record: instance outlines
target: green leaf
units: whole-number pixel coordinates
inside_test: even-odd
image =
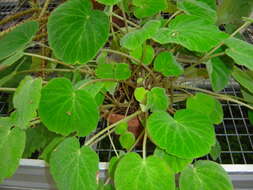
[[[20,25],[4,36],[0,39],[0,60],[4,59],[12,55],[25,49],[26,47],[31,41],[33,37],[36,33],[38,30],[39,25],[37,22],[33,21],[30,21]]]
[[[217,15],[215,10],[212,8],[206,3],[200,1],[194,0],[182,0],[177,3],[179,9],[185,12],[186,14],[191,15],[197,16],[208,21],[212,23],[215,23],[217,19]]]
[[[69,80],[64,78],[57,78],[50,81],[42,90],[42,94],[39,109],[39,115],[41,118],[41,120],[49,130],[63,135],[68,135],[73,132],[78,132],[78,135],[85,136],[92,132],[97,126],[99,115],[97,105],[94,99],[89,93],[84,90],[79,90],[74,88]]]
[[[177,62],[175,58],[171,52],[162,52],[157,55],[157,56],[154,63],[154,70],[158,72],[160,72],[165,76],[179,76],[184,73],[182,72],[184,71],[182,66]]]
[[[130,52],[130,55],[139,60],[142,60],[143,64],[147,65],[151,64],[152,61],[154,57],[155,53],[153,47],[149,45],[144,45],[144,47],[142,46],[140,46],[136,49]],[[138,65],[138,63],[133,62],[133,63]]]
[[[212,85],[212,89],[217,92],[222,90],[228,85],[231,74],[231,68],[228,64],[224,63],[221,59],[216,57],[217,58],[212,58],[210,61],[206,63],[208,74]]]
[[[26,76],[20,83],[20,84],[15,92],[13,99],[13,104],[16,111],[14,115],[15,120],[15,124],[16,126],[22,128],[20,129],[25,129],[29,126],[29,122],[37,115],[36,111],[39,105],[41,94],[42,83],[42,79],[40,78],[34,79],[30,76]]]
[[[187,159],[197,158],[205,155],[209,153],[211,149],[215,142],[215,135],[214,128],[207,118],[203,115],[199,113],[192,110],[185,109],[177,111],[173,118],[166,112],[156,112],[149,116],[147,123],[148,134],[151,139],[156,145],[162,149],[166,150],[166,152],[175,156]]]
[[[115,185],[117,190],[175,190],[175,182],[174,175],[172,171],[166,163],[166,162],[156,156],[151,156],[143,160],[137,153],[127,153],[120,161],[116,169],[115,178]]]
[[[187,101],[186,105],[187,109],[193,110],[202,114],[206,115],[211,123],[218,124],[222,122],[223,120],[223,111],[221,103],[213,97],[203,93],[196,93],[196,95],[187,99]]]
[[[127,122],[123,122],[123,123],[118,124],[115,129],[115,133],[119,135],[123,135],[126,131],[127,133],[128,127],[128,123]]]
[[[15,125],[14,124],[14,123],[11,117],[0,117],[0,126],[5,127],[7,127],[2,129],[4,129],[9,128]]]
[[[41,151],[51,140],[53,140],[56,135],[56,134],[53,133],[47,130],[43,125],[40,125],[32,128],[28,128],[26,131],[26,142],[25,149],[23,155],[24,158],[28,158],[32,156],[33,153],[37,150],[37,151]]]
[[[149,17],[153,16],[166,9],[168,5],[167,4],[167,0],[133,0],[132,2],[134,6],[137,6],[134,9],[134,14],[136,17],[141,19],[142,18]]]
[[[137,87],[139,88],[136,88],[134,92],[134,96],[137,101],[141,103],[143,103],[146,99],[147,94],[149,91],[142,87]]]
[[[23,51],[17,51],[17,52],[5,59],[1,62],[0,63],[0,69],[2,69],[10,66],[16,62],[23,57],[24,54]]]
[[[203,52],[207,52],[217,45],[222,41],[228,37],[228,35],[218,30],[217,26],[205,20],[195,16],[184,15],[180,15],[170,22],[168,28],[161,28],[152,38],[159,43],[163,44],[170,43],[175,43],[181,45],[186,48],[192,51]]]
[[[114,156],[110,159],[109,164],[108,171],[111,177],[114,178],[114,176],[117,164],[118,164],[119,159],[115,156]]]
[[[88,92],[89,92],[90,96],[91,94],[93,98],[94,97],[103,89],[104,85],[104,83],[102,82],[95,82],[97,83],[92,83],[88,85],[87,85],[84,87],[82,89]],[[76,85],[75,83],[75,88],[77,89],[83,85],[89,82],[90,81],[92,80],[90,79],[87,79],[79,81]]]
[[[120,2],[122,0],[97,0],[97,2],[107,5],[114,5]]]
[[[216,10],[217,6],[216,5],[216,0],[196,0],[199,2],[205,3],[211,7],[212,9]]]
[[[210,161],[198,161],[193,165],[195,166],[190,166],[184,170],[181,174],[179,183],[180,185],[180,190],[211,190],[209,189],[216,190],[233,190],[233,186],[229,177],[225,170],[218,164],[214,162]]]
[[[147,93],[147,107],[151,109],[152,112],[159,111],[163,111],[167,110],[170,102],[168,97],[164,88],[154,87],[152,90]]]
[[[246,17],[250,15],[252,13],[253,7],[253,1],[251,0],[245,0],[241,1],[235,0],[223,0],[218,7],[218,24],[226,24],[233,23],[240,24],[242,20],[242,17]]]
[[[14,128],[12,129],[8,126],[4,126],[0,125],[0,172],[0,183],[2,182],[4,178],[7,178],[12,176],[15,172],[19,165],[19,162],[22,156],[25,146],[25,132],[18,128]]]
[[[219,157],[221,153],[221,147],[219,142],[216,138],[216,143],[215,144],[212,148],[210,154],[210,155],[213,160],[217,160]]]
[[[177,173],[181,172],[181,171],[194,160],[190,159],[184,159],[168,154],[164,151],[158,148],[157,147],[154,153],[154,155],[155,155],[161,158],[167,162],[167,163],[174,172]]]
[[[122,147],[128,150],[129,149],[134,145],[135,141],[135,137],[133,133],[129,132],[126,132],[120,136],[119,140]]]
[[[234,67],[233,70],[232,75],[234,79],[250,92],[253,93],[253,82],[252,84],[253,78],[253,73],[248,71],[243,71],[239,69],[236,67]]]
[[[84,189],[97,190],[96,175],[99,169],[98,167],[99,163],[99,159],[97,155],[91,148],[84,146],[80,148],[79,140],[73,137],[74,138],[69,138],[62,142],[51,155],[50,162],[50,171],[56,183],[59,190],[69,190],[73,189],[78,190]]]
[[[251,70],[253,70],[253,61],[252,63],[253,55],[253,45],[250,44],[241,40],[234,38],[230,38],[226,40],[225,43],[229,48],[226,50],[226,54],[229,56],[239,65],[245,66]]]
[[[128,79],[131,75],[131,71],[128,64],[124,63],[101,63],[100,65],[99,63],[96,69],[96,74],[98,78],[105,78],[111,79],[124,80]]]
[[[140,47],[146,40],[150,38],[157,32],[161,25],[161,22],[157,20],[151,20],[147,22],[141,29],[135,30],[126,34],[120,41],[121,46],[130,50],[134,50]]]
[[[253,111],[252,110],[248,110],[248,118],[250,122],[251,125],[253,125]]]
[[[99,49],[103,47],[107,40],[109,35],[109,21],[108,17],[104,12],[97,10],[92,10],[92,5],[90,0],[71,0],[61,5],[53,11],[49,18],[48,23],[48,38],[50,46],[53,50],[56,57],[67,63],[72,64],[78,63],[82,64],[86,63],[94,57],[95,57]]]

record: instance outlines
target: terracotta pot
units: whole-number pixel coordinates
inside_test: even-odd
[[[143,129],[139,120],[137,117],[134,118],[128,121],[128,131],[132,132],[135,136],[137,138],[141,133]],[[120,114],[113,114],[109,115],[107,119],[108,119],[109,123],[112,124],[117,122],[125,118],[125,116]]]

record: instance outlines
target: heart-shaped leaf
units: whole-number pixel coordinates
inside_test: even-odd
[[[166,161],[166,162],[175,173],[181,172],[181,171],[194,160],[190,159],[184,159],[168,154],[164,151],[158,148],[157,147],[154,153],[154,155],[158,156],[159,157]]]
[[[25,132],[22,130],[18,128],[14,128],[12,129],[8,126],[6,126],[0,125],[0,158],[1,156],[0,163],[0,184],[4,178],[11,177],[15,172],[19,165],[19,162],[22,156],[25,146]]]
[[[147,94],[149,91],[142,87],[137,87],[139,88],[136,88],[134,92],[134,96],[137,101],[141,103],[145,102]]]
[[[199,113],[192,110],[185,109],[177,111],[173,118],[166,112],[156,112],[151,115],[148,119],[147,125],[148,133],[152,141],[158,146],[162,149],[166,150],[167,153],[174,155],[178,157],[190,159],[193,158],[197,158],[205,155],[209,153],[213,144],[214,146],[215,140],[215,135],[214,128],[208,119],[203,115]]]
[[[34,79],[30,76],[26,76],[20,83],[16,91],[15,92],[13,99],[13,104],[16,111],[14,115],[15,125],[20,128],[25,129],[29,126],[29,122],[35,117],[37,113],[36,111],[39,105],[41,94],[42,83],[42,79],[40,78]]]
[[[133,0],[133,5],[136,6],[134,10],[134,15],[138,18],[143,18],[153,16],[158,13],[167,8],[167,0]]]
[[[128,150],[129,149],[133,146],[131,145],[134,145],[135,141],[135,137],[133,133],[129,132],[125,132],[125,133],[121,135],[119,140],[122,147]]]
[[[95,129],[97,125],[99,117],[97,105],[94,99],[89,93],[84,90],[79,90],[74,88],[69,80],[64,78],[57,78],[52,80],[42,89],[42,93],[39,108],[39,114],[42,121],[48,129],[54,132],[59,133],[63,135],[67,135],[73,132],[78,132],[78,135],[83,136],[87,135]]]
[[[253,61],[252,63],[253,57],[253,45],[250,44],[241,40],[234,38],[230,38],[225,41],[225,44],[230,48],[226,50],[226,54],[229,56],[239,65],[245,66],[251,70],[253,70]]]
[[[115,185],[117,190],[170,190],[174,190],[175,188],[174,174],[165,161],[156,156],[151,156],[143,160],[137,153],[128,153],[120,160],[117,166],[115,176]]]
[[[169,97],[168,97],[164,88],[154,87],[152,90],[147,93],[147,107],[151,109],[152,112],[159,111],[166,111],[168,108],[170,102],[169,101]]]
[[[105,13],[98,10],[92,10],[92,5],[90,0],[71,0],[59,6],[50,16],[48,22],[48,38],[50,46],[52,47],[56,56],[57,57],[67,63],[71,64],[80,63],[82,64],[87,62],[93,58],[97,53],[101,47],[103,47],[107,40],[109,35],[109,21],[108,17]]]
[[[183,74],[183,68],[176,60],[172,53],[168,52],[161,52],[163,53],[159,53],[156,58],[154,64],[154,70],[158,72],[160,72],[165,76],[181,76],[179,75]]]
[[[228,85],[232,70],[230,66],[222,61],[221,59],[216,57],[217,58],[213,58],[208,62],[206,63],[208,74],[211,81],[212,87],[213,90],[217,92],[222,90]]]
[[[211,123],[218,124],[222,122],[223,118],[223,111],[221,103],[213,97],[203,93],[197,93],[196,95],[187,99],[187,109],[190,109],[205,115],[208,117]]]
[[[3,36],[0,41],[0,60],[1,60],[10,56],[19,51],[23,51],[27,45],[31,42],[32,38],[36,33],[38,30],[38,23],[34,21],[29,21],[19,26],[12,31]]]
[[[198,161],[193,165],[195,166],[190,166],[184,170],[181,174],[180,179],[180,190],[208,190],[212,189],[219,190],[233,190],[233,186],[229,177],[225,170],[218,164],[214,162],[210,161]]]
[[[99,169],[98,167],[99,163],[99,159],[96,153],[90,148],[84,146],[80,148],[79,140],[73,137],[74,138],[69,138],[65,140],[52,152],[50,160],[50,171],[59,189],[60,190],[69,190],[73,189],[78,190],[86,189],[93,190],[97,190],[96,175]]]
[[[147,22],[141,29],[135,30],[126,34],[121,40],[120,42],[121,46],[131,50],[134,50],[140,47],[146,40],[150,38],[157,32],[161,25],[161,22],[157,20],[151,20]]]
[[[217,19],[217,16],[216,11],[207,4],[206,3],[195,0],[182,0],[177,3],[179,9],[185,12],[186,14],[193,15],[197,16],[203,19],[207,20],[212,23],[215,23]]]
[[[170,22],[168,28],[161,28],[152,38],[159,43],[163,44],[170,43],[174,43],[179,44],[188,49],[192,51],[203,52],[207,52],[217,45],[229,36],[225,33],[219,31],[216,25],[212,24],[206,20],[195,16],[185,15],[180,15]]]

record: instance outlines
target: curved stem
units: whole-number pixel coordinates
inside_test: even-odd
[[[131,21],[126,19],[126,21],[129,25],[130,24],[135,27],[139,28],[141,27],[137,24]],[[115,17],[124,21],[125,19],[117,14],[113,12],[112,15]]]
[[[142,153],[143,156],[144,161],[146,158],[146,150],[147,138],[147,134],[146,129],[144,133],[143,144],[143,155]]]
[[[46,11],[51,0],[46,0],[42,9],[41,14],[40,12],[39,18],[41,18],[44,14]]]

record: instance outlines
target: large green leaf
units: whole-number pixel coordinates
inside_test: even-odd
[[[73,137],[74,138],[69,138],[62,142],[51,155],[50,162],[50,171],[59,189],[60,190],[85,190],[83,189],[92,190],[97,190],[96,175],[99,169],[98,167],[99,163],[99,159],[97,155],[91,148],[84,146],[80,148],[79,140]]]
[[[167,0],[133,0],[132,2],[134,6],[137,6],[134,9],[134,15],[138,18],[143,18],[153,16],[158,13],[167,8]]]
[[[203,115],[193,110],[186,109],[177,111],[173,118],[166,112],[156,112],[151,115],[148,119],[147,125],[148,133],[152,141],[159,147],[163,149],[168,153],[182,158],[195,158],[203,156],[209,153],[213,144],[214,146],[215,140],[215,135],[214,128],[208,119]]]
[[[92,10],[92,5],[90,0],[71,0],[61,5],[53,12],[49,18],[48,25],[48,36],[50,45],[53,49],[56,56],[57,57],[67,63],[71,64],[80,63],[82,64],[87,62],[93,58],[97,53],[101,47],[103,47],[107,40],[109,35],[109,20],[107,15],[103,12],[96,10]]]
[[[134,50],[140,47],[146,40],[150,38],[157,32],[161,25],[161,22],[157,20],[151,20],[147,22],[141,29],[135,30],[126,34],[121,40],[120,42],[121,46],[131,50]]]
[[[115,185],[117,190],[174,190],[175,188],[174,174],[165,161],[156,156],[151,156],[143,160],[137,153],[129,153],[123,157],[119,162],[116,169],[115,178]]]
[[[166,111],[168,108],[170,102],[168,97],[164,88],[157,87],[153,87],[147,94],[147,106],[152,112],[159,111]]]
[[[218,164],[214,162],[210,161],[198,161],[193,165],[195,166],[190,166],[184,170],[181,174],[180,179],[180,190],[215,190],[233,190],[233,186],[229,177],[225,170]]]
[[[97,105],[94,99],[89,93],[84,90],[79,90],[74,88],[69,80],[64,78],[58,78],[50,81],[42,90],[42,94],[39,109],[39,114],[42,121],[48,129],[54,132],[59,133],[63,135],[67,135],[73,132],[78,132],[78,135],[83,136],[87,135],[95,129],[97,125],[99,117]]]
[[[168,154],[164,151],[158,148],[157,147],[154,153],[154,155],[158,156],[159,157],[166,161],[166,162],[175,173],[181,172],[181,171],[194,160],[190,159],[184,159]]]
[[[118,3],[122,0],[97,0],[97,2],[107,5],[113,5]]]
[[[14,115],[15,121],[15,125],[23,129],[27,128],[29,126],[29,122],[37,115],[36,111],[39,105],[41,94],[42,83],[42,79],[40,78],[34,79],[30,76],[26,76],[20,83],[20,84],[15,92],[13,99],[13,104],[16,111]]]
[[[226,40],[225,43],[229,48],[226,50],[226,54],[232,58],[238,65],[242,65],[250,69],[251,70],[253,70],[253,61],[252,63],[253,57],[253,45],[250,44],[241,40],[234,38],[230,38]]]
[[[182,66],[177,62],[175,58],[171,52],[162,52],[157,55],[157,56],[154,63],[154,70],[158,72],[160,72],[165,76],[179,76],[184,73],[182,72],[184,71]]]
[[[200,17],[203,19],[205,19],[212,23],[215,23],[217,18],[217,16],[216,11],[207,4],[206,3],[195,0],[181,0],[183,1],[179,1],[178,4],[177,3],[179,9],[184,11],[186,14],[193,15]]]
[[[227,64],[223,62],[220,58],[213,58],[208,62],[206,63],[208,74],[212,85],[212,89],[217,92],[223,90],[227,85],[229,81],[231,74],[231,67]]]
[[[205,20],[195,16],[185,15],[180,15],[170,22],[168,28],[161,28],[153,37],[154,40],[162,44],[170,43],[174,43],[179,44],[192,51],[202,52],[206,52],[216,46],[222,41],[228,37],[228,35],[218,30],[217,26]]]
[[[112,79],[123,80],[128,79],[131,75],[131,71],[128,64],[124,63],[101,63],[100,65],[99,63],[96,69],[96,74],[98,78]]]
[[[18,128],[11,129],[10,127],[0,125],[0,176],[0,184],[4,178],[7,178],[12,176],[15,172],[19,165],[19,161],[21,158],[24,150],[25,144],[25,132]]]
[[[36,33],[38,30],[38,23],[34,21],[29,21],[19,26],[12,31],[8,33],[0,39],[0,60],[1,60],[10,56],[19,51],[23,51],[32,39],[32,38]]]
[[[217,6],[216,4],[216,0],[195,0],[199,2],[205,3],[211,7],[212,9],[216,10]]]
[[[218,124],[222,122],[223,118],[223,111],[221,103],[213,97],[203,93],[197,93],[196,95],[191,97],[187,99],[187,104],[186,102],[187,108],[188,109],[193,110],[197,112],[201,113],[207,116],[211,123]]]
[[[253,82],[252,84],[253,78],[253,73],[248,71],[243,71],[239,69],[236,67],[234,67],[232,74],[233,78],[245,88],[250,92],[253,93]]]

